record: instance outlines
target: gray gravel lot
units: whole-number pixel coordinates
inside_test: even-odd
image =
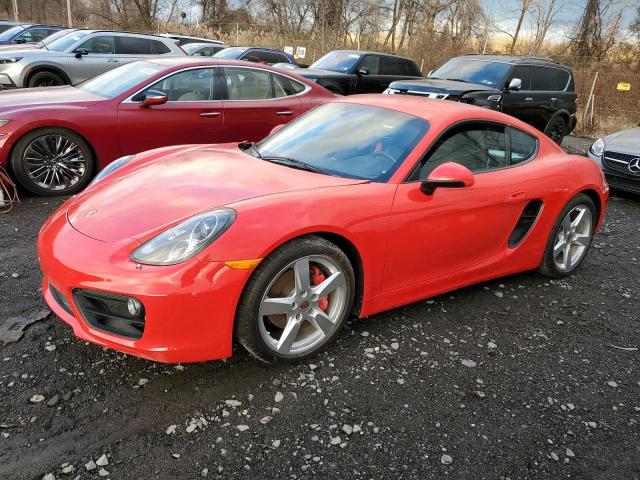
[[[604,229],[598,234],[590,254],[577,274],[561,281],[551,281],[532,272],[478,285],[348,324],[337,342],[316,358],[304,364],[263,367],[238,348],[230,361],[176,366],[153,363],[103,349],[75,339],[70,329],[53,315],[30,326],[20,341],[0,347],[0,479],[65,479],[228,478],[429,479],[452,478],[495,479],[520,478],[640,479],[640,282],[640,197],[612,197]],[[0,321],[42,309],[35,245],[38,228],[61,200],[26,198],[12,214],[0,217]]]

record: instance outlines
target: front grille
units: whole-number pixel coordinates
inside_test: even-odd
[[[629,168],[629,163],[638,157],[638,155],[633,155],[610,151],[605,151],[603,157],[603,164],[608,168],[625,174],[631,176],[640,177],[640,172],[632,172]]]
[[[420,96],[432,99],[446,99],[455,101],[459,99],[458,98],[445,93],[429,92],[425,91],[407,90],[400,90],[395,94],[407,95],[411,95]]]
[[[74,299],[80,310],[85,321],[93,327],[110,333],[129,338],[136,339],[141,338],[144,331],[145,322],[144,309],[139,317],[131,316],[127,307],[127,302],[130,297],[110,293],[76,289],[73,293]]]
[[[63,296],[59,290],[57,290],[50,282],[49,289],[53,297],[58,304],[69,314],[73,315],[70,304],[67,299]]]

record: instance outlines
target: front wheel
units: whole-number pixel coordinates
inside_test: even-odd
[[[591,245],[597,217],[594,202],[587,195],[579,194],[570,200],[560,214],[551,232],[546,248],[544,257],[539,269],[540,273],[553,278],[565,277],[575,271],[583,261]]]
[[[314,355],[337,336],[350,312],[354,297],[354,272],[347,256],[332,243],[315,235],[294,240],[278,248],[260,264],[247,284],[238,308],[236,320],[236,336],[240,343],[254,356],[267,363],[279,361],[299,361]]]
[[[52,127],[35,130],[24,135],[16,144],[12,151],[10,159],[13,172],[19,183],[26,189],[33,193],[43,196],[55,196],[75,194],[84,188],[92,178],[94,171],[94,156],[90,147],[83,138],[71,131],[65,129]]]
[[[64,79],[58,74],[53,72],[47,71],[40,71],[42,72],[37,72],[30,77],[27,83],[27,87],[31,88],[42,87],[47,87],[65,85],[66,83]]]

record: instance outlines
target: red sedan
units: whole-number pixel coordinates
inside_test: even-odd
[[[122,159],[101,173],[87,190],[66,202],[43,226],[38,243],[46,302],[82,339],[152,360],[182,362],[225,358],[231,356],[234,337],[253,354],[265,362],[299,360],[316,353],[337,335],[349,314],[361,317],[500,276],[536,269],[547,276],[560,277],[573,273],[583,261],[604,215],[609,190],[600,168],[587,158],[569,155],[539,131],[509,116],[474,106],[406,96],[367,95],[341,98],[312,110],[258,143],[170,147]]]
[[[274,126],[288,122],[303,112],[336,97],[325,89],[292,73],[264,66],[250,65],[245,62],[188,58],[165,58],[146,60],[125,65],[73,87],[69,86],[40,89],[24,89],[0,93],[0,167],[8,164],[15,178],[27,189],[39,195],[69,195],[82,190],[99,170],[121,156],[160,147],[178,144],[205,144],[236,141],[257,141],[265,137]]]

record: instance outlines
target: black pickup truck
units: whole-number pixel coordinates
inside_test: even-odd
[[[392,81],[423,78],[419,68],[413,60],[393,55],[373,52],[342,50],[335,50],[325,55],[305,69],[296,69],[294,73],[314,81],[334,93],[342,95],[347,95],[365,93],[382,93]]]

